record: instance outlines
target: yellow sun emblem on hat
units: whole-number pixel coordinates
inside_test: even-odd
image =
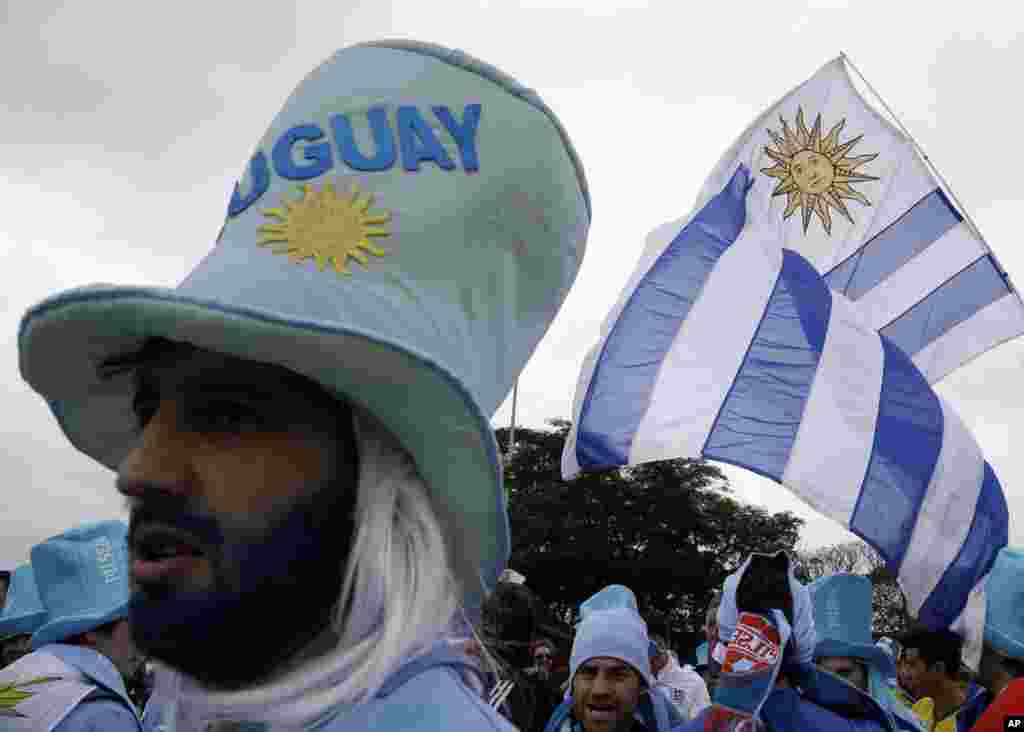
[[[371,242],[371,238],[387,236],[392,232],[384,225],[390,220],[390,212],[371,214],[372,195],[361,193],[358,184],[354,184],[348,194],[336,192],[334,183],[326,182],[319,191],[312,183],[298,186],[302,194],[297,200],[282,197],[282,207],[263,210],[264,215],[277,221],[260,226],[260,246],[271,244],[275,253],[286,254],[296,263],[313,258],[321,272],[330,262],[338,274],[351,275],[346,265],[349,257],[366,267],[370,263],[366,253],[379,257],[387,252]]]
[[[851,187],[853,183],[880,180],[876,177],[855,172],[859,167],[876,158],[877,154],[848,157],[847,153],[861,141],[863,134],[840,144],[839,136],[846,122],[845,118],[835,124],[826,136],[822,137],[821,114],[817,115],[811,130],[806,128],[802,108],[798,108],[796,119],[796,130],[792,129],[780,115],[782,134],[767,130],[777,149],[765,146],[764,151],[776,164],[760,171],[779,180],[772,196],[788,195],[783,218],[787,219],[800,207],[805,234],[812,215],[818,216],[827,234],[831,234],[832,219],[830,209],[838,210],[850,223],[855,223],[843,200],[854,200],[866,206],[872,205],[865,195]]]

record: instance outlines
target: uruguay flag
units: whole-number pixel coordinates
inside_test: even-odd
[[[953,627],[978,643],[984,620],[983,580],[1008,538],[1008,508],[1000,484],[969,432],[901,347],[874,329],[855,303],[833,290],[807,259],[749,224],[750,201],[766,183],[740,162],[723,188],[690,217],[653,231],[639,265],[603,326],[601,339],[585,359],[576,392],[573,425],[561,462],[566,479],[582,471],[693,455],[737,465],[777,481],[875,547],[897,573],[911,612],[930,627]],[[969,657],[981,651],[975,642]]]
[[[747,227],[802,255],[824,276],[829,287],[856,302],[866,322],[909,355],[931,384],[1003,341],[1024,333],[1024,303],[988,247],[951,200],[906,137],[865,102],[849,77],[844,57],[838,57],[761,115],[726,153],[707,180],[697,202],[698,209],[723,188],[741,163],[758,182],[747,200]]]

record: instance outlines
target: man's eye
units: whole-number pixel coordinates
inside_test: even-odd
[[[136,398],[133,402],[132,406],[137,422],[139,428],[144,428],[157,412],[159,405],[158,399],[140,399]]]
[[[194,426],[199,429],[209,431],[235,431],[245,425],[250,425],[259,422],[260,416],[256,411],[244,405],[233,402],[216,401],[204,404],[195,408],[191,412],[191,416]]]

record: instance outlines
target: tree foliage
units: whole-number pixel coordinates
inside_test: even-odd
[[[908,628],[910,620],[906,613],[905,600],[895,576],[887,566],[883,558],[867,544],[861,541],[851,541],[807,552],[798,552],[796,574],[801,581],[810,582],[820,577],[842,572],[866,576],[872,581],[873,595],[873,631],[876,636],[898,633]]]
[[[611,583],[622,583],[634,591],[651,628],[674,637],[674,645],[686,649],[697,637],[710,596],[752,551],[794,550],[802,520],[787,512],[773,514],[732,499],[725,476],[714,466],[702,460],[669,460],[623,469],[585,473],[570,481],[561,479],[560,460],[570,423],[554,419],[549,430],[516,429],[516,447],[506,454],[505,474],[513,540],[511,567],[527,576],[527,583],[564,622],[573,622],[577,606],[594,592]],[[498,430],[499,445],[507,446],[508,430]]]

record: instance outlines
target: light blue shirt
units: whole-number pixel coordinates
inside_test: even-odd
[[[90,648],[66,644],[55,643],[44,646],[40,650],[57,657],[86,676],[89,682],[96,684],[97,689],[80,703],[54,728],[53,732],[138,732],[142,729],[141,724],[127,691],[122,677],[108,657]]]
[[[340,712],[327,711],[317,722],[307,726],[306,732],[333,732],[361,730],[400,730],[412,732],[453,732],[487,730],[498,732],[516,732],[515,727],[484,701],[480,694],[466,683],[461,672],[479,673],[464,658],[442,644],[433,651],[402,666],[388,679],[372,700]],[[161,732],[167,728],[162,717],[165,710],[155,704],[146,709],[142,723],[147,732]],[[268,727],[258,722],[240,725],[242,730],[262,730]]]

